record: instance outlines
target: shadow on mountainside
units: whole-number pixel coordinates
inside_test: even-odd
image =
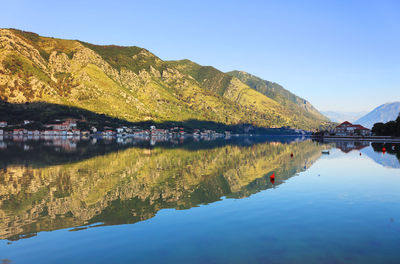
[[[9,125],[19,125],[25,120],[32,120],[36,122],[29,127],[34,129],[41,128],[44,124],[54,123],[55,120],[60,120],[68,118],[72,118],[82,120],[78,122],[78,128],[83,129],[88,129],[92,126],[102,129],[106,127],[116,128],[122,126],[135,126],[139,128],[148,129],[152,124],[160,128],[170,128],[176,126],[185,128],[185,131],[190,132],[194,129],[210,129],[219,132],[229,131],[240,134],[242,133],[263,134],[285,134],[293,133],[293,130],[283,129],[279,129],[259,127],[243,123],[233,125],[229,125],[212,121],[201,120],[169,121],[145,121],[133,122],[89,111],[81,108],[63,105],[41,102],[25,103],[23,104],[9,103],[0,99],[0,121],[7,121]]]
[[[270,142],[289,143],[299,138],[294,137],[266,136],[255,136],[251,137],[233,137],[229,139],[225,139],[221,138],[209,141],[195,141],[192,139],[188,139],[182,142],[157,142],[155,146],[152,146],[149,141],[144,141],[129,139],[123,142],[118,142],[114,140],[90,139],[92,140],[80,140],[76,142],[68,140],[59,140],[59,142],[47,141],[36,141],[32,140],[26,141],[17,141],[7,140],[2,143],[5,148],[0,148],[0,169],[5,169],[9,166],[21,165],[36,168],[42,168],[50,166],[59,165],[78,162],[96,157],[131,148],[147,149],[150,151],[153,149],[183,149],[191,151],[219,148],[229,145],[242,147],[255,145]]]
[[[99,156],[133,147],[150,149],[157,148],[162,148],[166,149],[179,148],[190,150],[210,149],[222,147],[227,145],[246,146],[273,141],[275,142],[288,143],[297,138],[283,136],[285,130],[252,127],[251,133],[258,132],[265,132],[260,134],[269,136],[253,136],[233,137],[229,139],[217,139],[209,141],[196,141],[192,139],[185,139],[184,141],[174,140],[174,142],[158,142],[153,146],[147,141],[134,140],[131,138],[122,140],[118,143],[115,139],[105,140],[98,138],[93,138],[85,140],[69,140],[58,138],[48,141],[38,141],[21,139],[16,141],[5,139],[0,148],[0,168],[6,168],[11,165],[26,165],[32,167],[44,167],[69,163],[77,162]],[[9,130],[19,126],[25,120],[32,120],[36,122],[29,125],[28,129],[40,129],[46,124],[52,123],[56,120],[61,120],[67,118],[73,118],[81,120],[78,124],[79,129],[89,129],[92,125],[101,129],[105,127],[136,126],[147,130],[152,124],[160,128],[169,128],[173,126],[185,127],[185,131],[190,131],[196,128],[217,130],[221,132],[227,130],[237,133],[242,133],[245,128],[251,126],[243,124],[232,126],[213,122],[194,120],[190,120],[182,122],[130,122],[74,107],[39,102],[26,104],[11,104],[0,100],[0,121],[7,121],[9,125]]]

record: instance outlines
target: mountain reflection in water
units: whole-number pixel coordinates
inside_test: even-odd
[[[222,197],[233,198],[242,198],[269,188],[273,188],[293,176],[311,166],[321,156],[321,150],[328,146],[313,141],[276,142],[252,141],[228,142],[221,141],[173,146],[169,145],[152,147],[145,145],[134,146],[102,143],[95,144],[78,142],[74,151],[61,151],[38,142],[21,144],[9,143],[6,148],[0,152],[0,239],[16,240],[33,236],[39,232],[67,228],[81,229],[90,224],[113,225],[133,223],[151,218],[160,210],[164,208],[184,209],[221,200]],[[277,176],[272,184],[269,177],[273,172]]]
[[[338,149],[347,154],[353,151],[358,151],[363,154],[367,156],[375,162],[385,167],[396,168],[400,168],[400,143],[382,143],[365,141],[333,140],[329,140],[327,141],[322,141],[321,143],[331,144]]]

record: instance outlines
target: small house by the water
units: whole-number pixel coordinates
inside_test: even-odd
[[[345,121],[336,127],[334,130],[335,135],[340,136],[369,136],[371,135],[371,131],[363,126],[358,124],[353,124],[347,121]]]

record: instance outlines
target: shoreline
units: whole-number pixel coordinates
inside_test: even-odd
[[[388,142],[393,143],[400,143],[400,138],[395,138],[388,136],[381,136],[361,137],[357,137],[343,136],[345,137],[339,136],[330,136],[314,137],[313,135],[312,139],[330,140],[333,141],[337,140],[346,141],[363,141],[380,142],[384,143]]]

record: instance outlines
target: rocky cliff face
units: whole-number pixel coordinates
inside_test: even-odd
[[[145,120],[162,121],[172,120],[181,121],[192,119],[213,121],[228,124],[249,123],[261,126],[291,126],[301,128],[315,128],[326,121],[317,117],[299,116],[293,118],[294,113],[291,109],[253,89],[238,79],[213,69],[209,70],[198,67],[189,71],[175,63],[163,61],[147,50],[136,47],[98,46],[83,42],[42,37],[37,34],[9,29],[0,29],[0,99],[12,103],[36,102],[40,101],[77,107],[98,113],[131,121],[141,121]]]

